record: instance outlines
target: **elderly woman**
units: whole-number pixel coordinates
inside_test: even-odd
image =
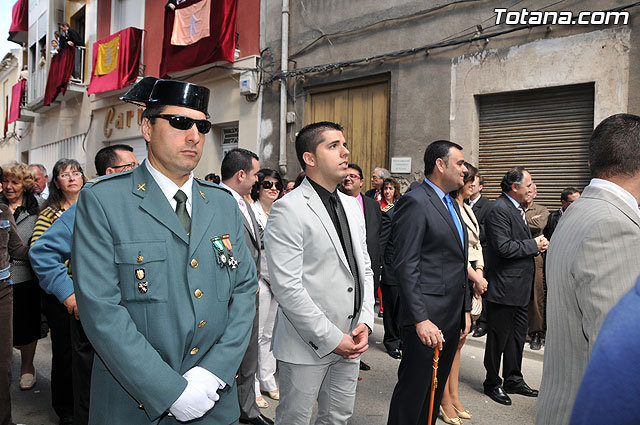
[[[478,298],[486,291],[488,284],[483,275],[484,264],[479,236],[480,229],[479,224],[470,206],[463,201],[473,193],[475,178],[478,170],[472,164],[464,163],[468,170],[464,178],[464,184],[458,191],[451,193],[451,197],[457,201],[462,218],[467,228],[468,234],[468,271],[472,296]],[[462,424],[462,419],[471,419],[473,415],[462,406],[458,391],[461,350],[467,338],[461,338],[459,343],[441,401],[440,413],[444,422],[457,425]]]
[[[12,260],[10,270],[13,282],[13,345],[21,351],[20,389],[27,390],[32,389],[36,382],[36,375],[33,363],[37,341],[41,335],[41,314],[40,310],[41,292],[36,278],[32,271],[28,261]],[[7,205],[13,215],[22,244],[28,245],[39,211],[39,205],[33,193],[34,179],[26,164],[11,162],[2,166],[3,172],[1,182],[3,190],[0,203]]]
[[[271,349],[271,343],[278,304],[275,300],[270,289],[269,276],[264,248],[262,245],[260,264],[259,295],[259,305],[258,312],[259,316],[258,337],[258,371],[255,384],[256,400],[257,405],[262,408],[268,407],[267,401],[260,395],[262,391],[268,393],[269,397],[275,400],[279,400],[279,393],[274,376],[276,369],[276,362]],[[251,195],[254,202],[251,206],[258,224],[261,241],[272,205],[283,193],[283,184],[281,176],[277,171],[270,169],[261,169],[258,173],[258,182],[254,185]]]
[[[66,299],[59,300],[55,295],[46,294],[44,298],[43,307],[51,329],[52,349],[52,368],[51,372],[52,400],[52,405],[60,419],[60,423],[66,423],[73,419],[73,398],[70,320],[73,320],[68,310],[67,305],[75,304],[75,295],[73,294]],[[86,181],[81,165],[74,159],[59,159],[53,167],[51,180],[49,184],[49,196],[43,205],[43,209],[36,222],[31,239],[31,245],[45,232],[62,213],[77,201],[81,189]]]

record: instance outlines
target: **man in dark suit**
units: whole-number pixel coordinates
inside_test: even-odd
[[[486,213],[492,202],[487,198],[482,196],[482,192],[484,183],[483,175],[477,174],[474,181],[473,190],[468,202],[478,222],[480,231],[480,241],[482,246],[483,258],[487,258],[486,237],[484,227],[484,220]],[[481,315],[476,322],[476,326],[472,337],[480,337],[485,335],[487,327],[486,305],[484,295],[482,297],[483,307]]]
[[[261,243],[258,231],[258,225],[252,210],[247,204],[243,197],[249,195],[253,186],[258,181],[259,161],[257,154],[245,149],[237,148],[228,152],[221,164],[221,182],[220,186],[229,191],[236,201],[243,217],[245,240],[256,266],[256,270],[260,270],[260,249]],[[240,417],[241,422],[257,425],[264,425],[273,424],[272,420],[261,414],[256,402],[255,381],[258,365],[258,298],[256,294],[255,300],[256,310],[249,344],[237,374],[237,383],[239,404],[241,412]]]
[[[551,240],[551,237],[562,215],[571,204],[574,201],[580,197],[580,192],[576,188],[572,187],[566,187],[561,193],[561,206],[558,210],[554,211],[550,214],[546,225],[543,231],[544,236],[549,240]]]
[[[488,323],[488,328],[484,362],[487,373],[484,383],[484,392],[496,402],[507,405],[511,405],[511,400],[505,392],[537,397],[538,391],[530,388],[524,381],[521,370],[522,356],[527,329],[527,308],[531,294],[535,270],[534,257],[548,248],[548,242],[543,234],[533,239],[525,218],[525,213],[520,205],[535,189],[529,172],[522,167],[517,167],[507,172],[501,182],[502,195],[494,202],[485,217],[485,228],[488,246],[487,270],[487,279],[489,283],[486,299]],[[499,375],[501,357],[503,362],[503,372],[504,384]]]
[[[60,50],[68,46],[72,47],[83,46],[85,45],[79,33],[75,29],[70,28],[69,24],[65,22],[66,23],[59,23],[60,41]]]
[[[398,381],[394,390],[390,407],[388,425],[414,425],[427,423],[434,351],[437,346],[441,351],[437,376],[439,384],[435,392],[434,413],[437,412],[460,337],[469,333],[471,304],[467,273],[468,257],[467,231],[456,202],[451,200],[449,193],[462,187],[466,170],[461,146],[448,141],[440,140],[430,144],[425,151],[424,158],[426,179],[421,185],[404,196],[396,203],[392,226],[392,239],[395,250],[392,271],[395,275],[400,298],[403,354],[398,373]],[[433,424],[438,414],[433,414]]]
[[[380,205],[373,199],[362,195],[360,191],[363,185],[363,174],[361,168],[356,164],[348,164],[347,175],[342,181],[340,185],[340,190],[344,193],[350,196],[355,197],[362,209],[365,218],[367,250],[370,257],[371,265],[374,277],[374,291],[377,292],[380,280],[381,268],[381,255],[379,238],[381,229],[381,214]],[[360,370],[370,370],[370,366],[361,360],[360,365]]]

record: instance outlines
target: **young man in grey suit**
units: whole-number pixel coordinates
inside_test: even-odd
[[[541,388],[537,409],[536,424],[568,424],[575,397],[600,328],[609,310],[633,287],[640,272],[640,211],[637,206],[640,199],[640,117],[628,114],[616,114],[602,121],[593,132],[589,144],[589,160],[592,179],[581,195],[563,214],[554,233],[546,260],[548,289],[546,345]]]
[[[265,232],[265,246],[273,293],[279,304],[274,336],[273,349],[279,367],[280,401],[276,411],[276,424],[309,425],[314,405],[318,401],[318,417],[315,424],[334,425],[346,424],[353,413],[360,355],[368,348],[368,337],[373,327],[373,276],[367,251],[365,223],[361,208],[356,199],[338,191],[337,187],[347,174],[349,152],[340,125],[328,122],[319,122],[304,127],[296,137],[297,156],[307,176],[302,184],[273,205]]]

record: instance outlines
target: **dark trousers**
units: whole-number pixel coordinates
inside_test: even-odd
[[[403,356],[398,371],[398,381],[394,389],[391,401],[387,425],[422,425],[427,423],[433,370],[434,349],[422,344],[416,332],[415,325],[401,327],[401,333]],[[439,365],[437,373],[437,388],[435,392],[432,420],[432,425],[436,423],[439,408],[445,386],[457,348],[460,330],[454,330],[444,333],[445,341],[454,341],[450,343],[445,343],[439,357]]]
[[[396,286],[388,285],[381,281],[380,287],[382,294],[382,303],[384,306],[384,313],[383,317],[384,331],[383,343],[387,351],[390,351],[401,348],[400,331],[398,318],[399,302],[398,290]]]
[[[70,326],[71,316],[64,305],[59,302],[55,296],[48,294],[44,296],[43,308],[48,321],[51,333],[52,349],[51,390],[52,406],[56,413],[60,417],[72,417],[74,409],[73,402],[73,393]]]
[[[88,425],[89,420],[90,393],[92,368],[94,356],[94,350],[83,329],[81,322],[72,318],[70,322],[72,353],[72,361],[73,369],[72,374],[74,393],[74,425]]]
[[[486,301],[489,327],[488,329],[484,359],[484,364],[486,371],[486,378],[483,385],[485,389],[493,389],[502,385],[506,387],[517,387],[524,382],[521,369],[523,352],[527,329],[527,307],[501,305]],[[503,372],[504,384],[499,375],[501,357],[503,362]]]
[[[258,298],[256,293],[256,313],[254,318],[252,330],[248,346],[238,371],[238,375],[236,380],[238,397],[241,414],[240,419],[252,419],[260,416],[260,411],[256,403],[255,384],[255,377],[257,372],[258,362],[258,329],[259,325],[258,320]]]
[[[11,416],[11,402],[10,393],[13,332],[13,324],[12,320],[13,312],[13,290],[12,286],[8,284],[6,280],[0,280],[0,425],[8,425],[12,423]]]

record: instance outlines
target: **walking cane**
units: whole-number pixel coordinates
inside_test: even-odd
[[[435,391],[437,387],[438,383],[437,378],[437,374],[439,358],[439,349],[436,344],[433,361],[433,373],[431,385],[430,399],[429,406],[428,425],[432,425],[432,420],[434,404]]]

